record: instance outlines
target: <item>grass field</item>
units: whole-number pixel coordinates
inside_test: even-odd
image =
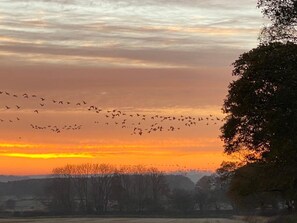
[[[58,218],[38,219],[34,218],[36,219],[0,219],[0,223],[61,223],[59,222],[66,223],[247,223],[245,222],[240,220],[222,219],[151,219],[147,218],[143,219],[137,218],[138,219],[122,218],[98,219],[94,218]]]

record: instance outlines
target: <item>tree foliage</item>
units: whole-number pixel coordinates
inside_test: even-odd
[[[261,208],[262,212],[268,207],[273,207],[276,211],[278,208],[278,204],[284,202],[285,195],[279,183],[276,179],[271,177],[273,174],[276,178],[277,172],[273,169],[269,168],[261,163],[252,163],[239,168],[235,171],[232,177],[228,194],[232,200],[235,207],[242,210],[243,209],[247,210]]]
[[[278,41],[289,41],[296,42],[297,40],[297,0],[258,0],[258,7],[262,8],[263,14],[272,21],[272,25],[265,27],[262,31],[262,35],[261,37],[263,42]]]
[[[244,53],[234,64],[233,75],[238,78],[229,85],[229,93],[223,107],[224,112],[228,114],[226,122],[222,128],[222,137],[225,143],[225,151],[229,154],[243,150],[248,152],[249,158],[254,159],[263,159],[268,154],[276,159],[285,151],[288,150],[292,152],[289,148],[291,147],[295,148],[297,141],[296,133],[297,129],[297,49],[297,45],[290,43],[285,44],[276,43],[261,46],[247,53]]]
[[[241,55],[234,65],[233,75],[238,78],[229,85],[229,92],[224,104],[223,110],[227,115],[226,122],[222,128],[222,138],[225,144],[225,152],[228,154],[240,153],[245,155],[246,163],[257,163],[257,167],[266,173],[273,174],[274,178],[268,180],[262,179],[262,182],[253,181],[255,184],[262,183],[261,190],[268,190],[268,185],[273,185],[274,189],[280,191],[288,196],[296,197],[297,179],[297,99],[297,45],[289,42],[287,43],[270,43],[259,47]],[[260,173],[254,170],[254,174]]]

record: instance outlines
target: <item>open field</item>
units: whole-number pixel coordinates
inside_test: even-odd
[[[239,220],[223,219],[170,219],[153,219],[147,218],[143,219],[139,218],[112,218],[108,219],[88,218],[56,218],[38,219],[34,218],[36,219],[0,219],[0,223],[57,223],[61,222],[66,223],[247,223],[244,221]]]

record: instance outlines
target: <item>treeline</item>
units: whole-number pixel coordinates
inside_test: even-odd
[[[116,167],[108,164],[84,164],[80,165],[69,165],[59,168],[53,169],[53,177],[46,189],[48,199],[47,206],[51,212],[60,213],[101,214],[113,212],[120,213],[150,213],[173,212],[187,213],[197,210],[201,211],[226,209],[230,204],[226,195],[226,188],[220,182],[218,177],[210,176],[204,177],[197,182],[195,189],[191,190],[171,188],[168,183],[168,177],[162,172],[155,168],[146,168],[143,166]]]
[[[53,170],[54,178],[49,188],[51,199],[51,206],[53,210],[65,212],[95,212],[102,213],[106,212],[115,205],[119,211],[142,211],[147,208],[152,209],[157,209],[161,206],[163,198],[168,192],[168,188],[163,174],[155,168],[147,169],[141,166],[117,168],[111,165],[103,164],[84,164],[82,165],[68,165],[61,168],[57,168]]]
[[[174,216],[207,216],[231,214],[271,214],[285,211],[290,206],[278,191],[256,190],[257,182],[261,181],[262,174],[257,178],[249,176],[255,171],[249,168],[239,168],[233,163],[224,163],[215,173],[209,176],[204,176],[194,184],[187,176],[166,174],[155,168],[146,168],[142,166],[117,167],[106,164],[67,165],[53,170],[53,174],[50,178],[18,181],[4,183],[0,183],[0,212],[20,213],[24,210],[31,212],[41,212],[46,215],[75,214],[83,215],[87,214],[128,215],[134,214]],[[23,201],[29,199],[38,203],[24,203]],[[257,173],[262,172],[257,168]]]

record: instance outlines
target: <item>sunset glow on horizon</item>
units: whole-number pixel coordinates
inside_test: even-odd
[[[0,6],[0,174],[28,175],[33,174],[50,174],[53,168],[69,164],[96,163],[106,163],[114,165],[141,165],[158,168],[163,171],[216,170],[222,161],[232,159],[223,153],[223,144],[219,137],[224,118],[221,109],[231,79],[232,63],[240,54],[257,45],[257,37],[264,22],[254,0],[244,0],[240,2],[223,0],[198,1],[152,0],[137,1],[131,0],[106,0],[102,1],[82,0],[65,1],[53,0],[20,0],[16,1],[2,0]]]

